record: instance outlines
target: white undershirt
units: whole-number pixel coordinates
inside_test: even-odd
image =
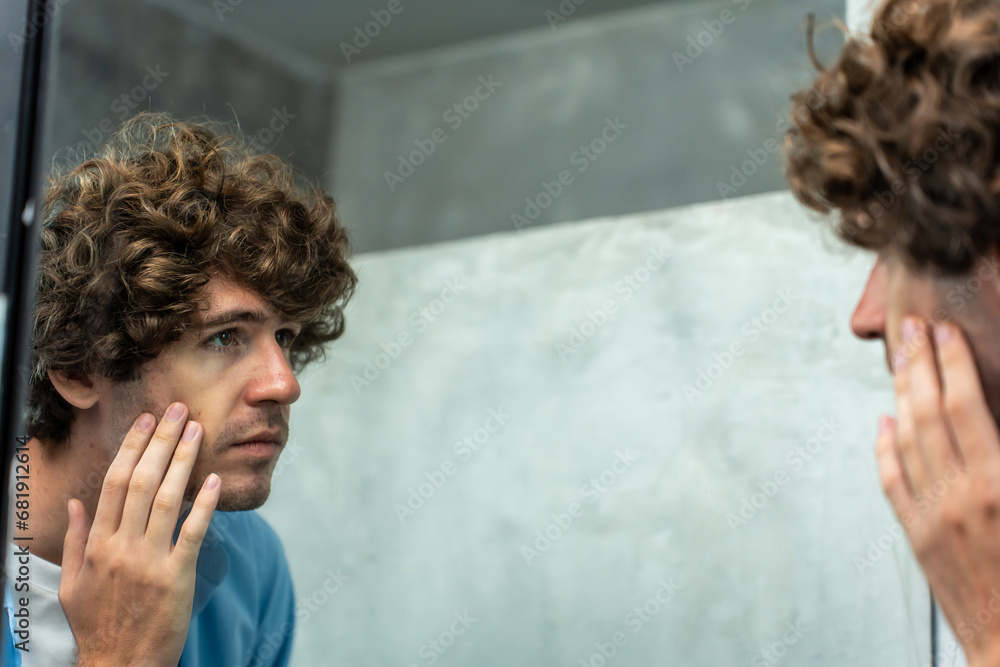
[[[58,598],[58,591],[61,575],[61,567],[29,553],[28,559],[29,575],[29,591],[16,591],[18,572],[21,565],[14,553],[18,550],[12,543],[7,542],[6,569],[14,604],[14,611],[19,611],[21,598],[28,598],[29,622],[28,652],[21,652],[22,667],[75,667],[75,640]],[[15,642],[21,642],[20,638],[15,636]]]

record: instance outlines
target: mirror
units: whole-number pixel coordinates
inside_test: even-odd
[[[778,151],[789,95],[812,78],[805,45],[805,16],[844,19],[844,0],[414,2],[407,0],[263,3],[246,0],[100,1],[64,5],[47,154],[57,164],[102,142],[120,121],[145,108],[236,122],[255,149],[278,154],[332,192],[352,239],[361,286],[347,314],[347,333],[301,379],[303,393],[292,414],[292,436],[275,470],[272,496],[260,511],[282,538],[297,588],[294,665],[731,665],[925,664],[929,654],[927,590],[879,488],[871,453],[876,415],[893,409],[880,349],[853,340],[846,324],[872,259],[839,248],[822,224],[804,213],[785,190]],[[820,59],[835,55],[841,37],[831,29],[817,36]]]

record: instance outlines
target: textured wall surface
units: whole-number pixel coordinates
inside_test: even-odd
[[[362,283],[344,335],[323,364],[305,373],[289,446],[278,465],[272,497],[263,510],[288,547],[300,603],[295,665],[559,666],[602,665],[643,666],[797,665],[926,666],[930,609],[925,582],[879,488],[873,450],[877,414],[895,410],[881,347],[853,339],[847,322],[872,259],[843,249],[784,193],[656,213],[582,222],[356,258]]]
[[[194,24],[156,6],[123,0],[92,0],[61,4],[61,18],[52,99],[52,119],[46,130],[46,156],[55,156],[60,163],[81,151],[89,151],[103,142],[114,127],[141,110],[167,111],[182,119],[203,116],[240,125],[246,139],[262,152],[272,152],[288,160],[317,180],[327,168],[333,90],[328,81],[309,79],[217,35],[209,25]],[[211,20],[219,20],[212,11]]]
[[[805,50],[805,18],[812,10],[822,19],[844,16],[844,0],[695,0],[588,19],[571,18],[531,32],[351,68],[342,76],[330,182],[361,251],[379,250],[515,229],[512,214],[530,220],[531,226],[637,212],[784,189],[779,162],[764,147],[784,135],[776,123],[788,107],[788,97],[812,71]],[[574,179],[546,203],[545,183],[556,181],[563,170]],[[820,56],[839,42],[833,29],[819,34]],[[604,134],[607,118],[627,126],[618,135]],[[482,89],[480,76],[500,85]],[[759,158],[745,167],[749,152]],[[600,140],[615,136],[605,147]]]

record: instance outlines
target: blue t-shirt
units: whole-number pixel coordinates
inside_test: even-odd
[[[295,621],[294,593],[289,569],[280,540],[270,526],[255,512],[215,512],[200,551],[196,569],[196,580],[191,623],[178,667],[284,667],[289,664]],[[5,612],[0,648],[4,666],[20,664],[11,635],[9,597],[5,596]],[[183,515],[179,520],[175,540],[184,519]]]

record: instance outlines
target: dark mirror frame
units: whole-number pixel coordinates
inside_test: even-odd
[[[8,536],[10,477],[12,457],[24,432],[22,413],[26,394],[28,341],[30,333],[30,312],[35,282],[40,185],[41,181],[41,146],[51,37],[63,0],[27,0],[23,2],[0,3],[0,25],[5,26],[3,43],[0,47],[0,81],[11,94],[0,96],[0,201],[7,201],[0,218],[0,266],[3,283],[0,292],[6,299],[0,355],[0,449],[3,453],[3,491],[0,506],[0,535]],[[0,548],[0,572],[4,572],[6,550]]]

